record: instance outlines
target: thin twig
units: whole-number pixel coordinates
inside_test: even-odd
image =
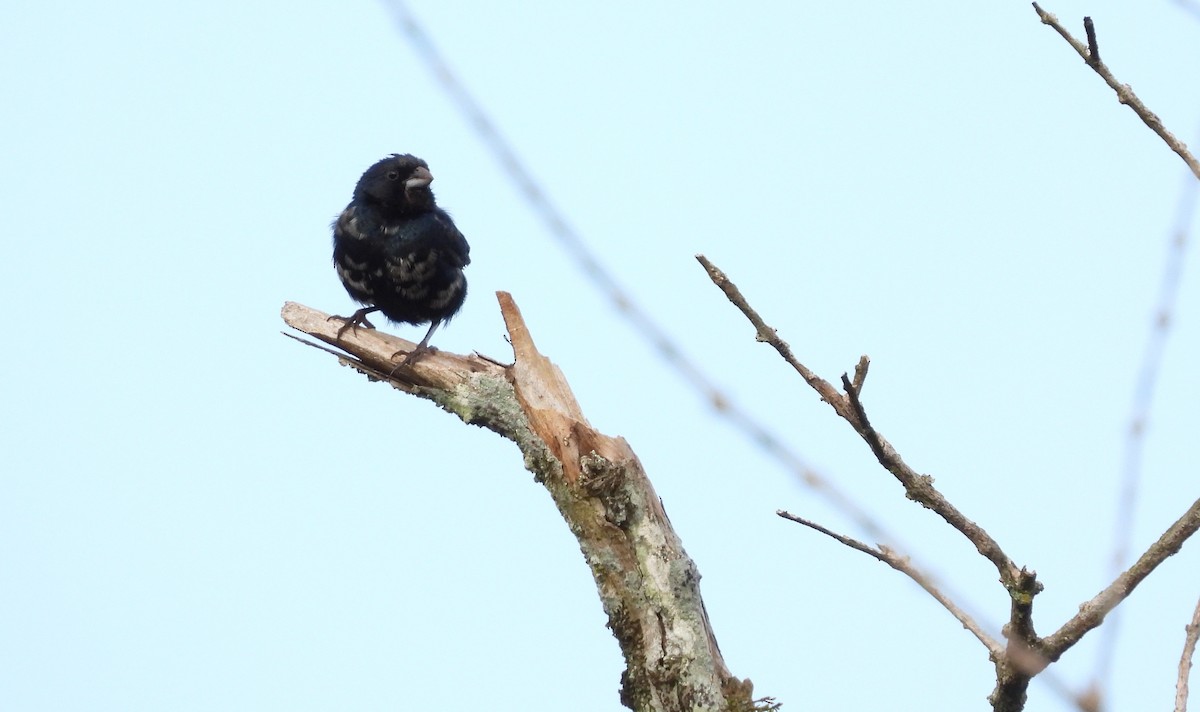
[[[1084,16],[1084,25],[1088,43],[1088,56],[1087,60],[1090,65],[1094,65],[1100,62],[1100,58],[1094,22],[1091,17]]]
[[[870,423],[868,417],[862,404],[857,390],[846,374],[841,375],[843,386],[859,424],[860,432],[865,432],[864,438],[868,444],[876,458],[882,462],[887,456],[882,440],[878,433]]]
[[[863,355],[856,366],[853,386],[856,393],[861,394],[869,368],[870,360],[867,355]]]
[[[877,549],[855,539],[836,533],[816,523],[782,510],[777,510],[777,515],[783,518],[803,525],[828,536],[845,545],[875,558],[909,577],[949,611],[965,628],[979,639],[993,656],[1003,655],[1004,647],[992,637],[967,613],[957,606],[951,598],[942,593],[932,580],[914,566],[908,558],[882,546]]]
[[[1198,601],[1190,623],[1185,628],[1185,643],[1178,669],[1175,702],[1175,712],[1186,712],[1189,692],[1189,678],[1192,665],[1192,661],[1197,643],[1200,638],[1200,601]]]
[[[836,540],[846,546],[866,554],[884,563],[891,565],[887,556],[869,545],[855,539],[835,532],[817,523],[790,513],[785,510],[776,510],[777,516],[803,525]]]
[[[367,376],[369,380],[390,382],[393,387],[406,392],[413,393],[416,386],[401,379],[395,378],[392,373],[375,368],[355,357],[334,349],[286,332],[280,331],[282,335],[306,345],[336,356],[341,365],[350,367]],[[388,369],[393,372],[396,369]]]
[[[719,268],[714,265],[703,254],[697,254],[696,258],[709,274],[710,278],[725,294],[729,301],[739,308],[756,329],[756,339],[771,345],[788,364],[792,366],[811,387],[842,417],[851,421],[852,417],[849,402],[839,393],[833,385],[818,376],[796,359],[789,345],[779,337],[775,329],[767,325],[757,313],[746,301],[738,289]]]
[[[830,383],[819,377],[796,359],[789,345],[779,337],[775,329],[767,325],[728,276],[703,255],[696,255],[697,260],[703,265],[714,284],[720,288],[730,302],[742,312],[755,328],[758,340],[768,342],[840,416],[847,421],[870,446],[880,462],[903,486],[908,497],[936,513],[966,537],[984,557],[991,561],[998,571],[1002,582],[1010,592],[1025,588],[1024,580],[1032,574],[1017,567],[992,537],[981,527],[958,511],[934,486],[931,477],[915,472],[883,437],[868,422],[860,401],[856,409],[852,398],[843,395]]]
[[[1098,56],[1093,61],[1088,46],[1076,39],[1062,26],[1054,15],[1042,9],[1035,1],[1032,5],[1043,23],[1055,29],[1106,82],[1116,93],[1120,102],[1130,107],[1149,128],[1162,138],[1173,151],[1181,157],[1195,176],[1200,180],[1200,163],[1188,150],[1186,146],[1164,127],[1159,117],[1147,108],[1128,85],[1117,80]]]

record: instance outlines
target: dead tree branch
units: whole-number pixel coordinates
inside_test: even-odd
[[[976,546],[978,552],[995,565],[1010,599],[1010,618],[1003,631],[1008,643],[1001,652],[984,636],[976,635],[989,650],[997,670],[997,684],[989,698],[996,712],[1017,712],[1024,708],[1029,681],[1099,624],[1108,612],[1130,595],[1139,583],[1167,558],[1178,552],[1184,542],[1200,528],[1200,499],[1195,503],[1126,571],[1096,597],[1080,607],[1080,612],[1053,634],[1040,639],[1033,624],[1033,600],[1042,589],[1035,573],[1013,563],[989,534],[958,511],[933,487],[932,478],[913,471],[870,422],[859,394],[866,374],[865,356],[860,362],[853,379],[845,373],[841,378],[844,395],[797,360],[789,347],[749,304],[735,284],[703,255],[696,255],[711,279],[754,326],[758,340],[771,344],[837,414],[849,423],[872,450],[879,462],[903,484],[907,497],[934,511]],[[871,555],[901,571],[883,552],[805,520],[787,515],[791,519],[832,537],[845,545]],[[957,609],[943,603],[953,613]]]
[[[289,301],[281,313],[287,325],[346,352],[338,360],[377,381],[386,381],[398,389],[432,401],[469,424],[481,425],[514,442],[521,449],[527,467],[547,490],[578,542],[595,580],[608,621],[626,661],[621,690],[621,703],[638,712],[682,712],[696,710],[743,712],[773,708],[768,698],[754,702],[751,681],[734,678],[724,663],[700,596],[698,568],[688,557],[635,453],[624,439],[601,434],[590,426],[561,371],[537,350],[523,317],[508,293],[497,294],[515,354],[515,363],[509,367],[478,355],[467,356],[435,351],[395,371],[394,353],[410,350],[414,344],[376,330],[358,329],[347,332],[339,343],[335,334],[341,323],[320,312]]]

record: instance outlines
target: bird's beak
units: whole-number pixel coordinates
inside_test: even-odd
[[[418,167],[413,173],[411,177],[405,181],[405,188],[408,190],[427,187],[432,181],[433,177],[430,171],[424,167]]]

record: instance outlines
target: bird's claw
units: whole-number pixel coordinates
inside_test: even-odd
[[[334,315],[328,317],[326,321],[331,321],[335,319],[339,319],[345,322],[336,333],[336,341],[340,341],[344,333],[350,329],[356,329],[361,326],[370,329],[375,329],[374,325],[370,323],[365,314],[361,309],[349,317]]]
[[[389,373],[389,376],[394,375],[400,368],[408,366],[423,357],[427,354],[438,350],[425,344],[421,344],[410,351],[397,351],[391,355],[392,361],[403,354],[403,357],[399,363],[395,365]]]

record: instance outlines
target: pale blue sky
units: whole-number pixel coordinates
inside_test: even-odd
[[[330,264],[329,225],[367,165],[393,151],[427,159],[437,194],[472,243],[471,294],[463,313],[434,339],[441,349],[509,355],[493,292],[513,292],[541,349],[564,370],[593,425],[630,440],[702,574],[706,604],[729,667],[792,709],[983,709],[994,678],[983,647],[925,594],[890,569],[773,515],[781,507],[857,536],[849,522],[711,413],[580,275],[428,73],[380,3],[23,3],[0,12],[0,84],[5,96],[0,193],[11,245],[0,279],[11,341],[0,357],[0,448],[0,706],[6,710],[617,710],[621,662],[578,547],[510,443],[364,378],[278,334],[285,299],[341,314],[353,309]],[[691,257],[701,251],[725,269],[807,365],[833,380],[866,352],[874,359],[864,398],[874,423],[899,451],[1046,583],[1035,610],[1039,633],[1050,633],[1106,583],[1117,479],[1133,389],[1185,168],[1024,2],[986,3],[489,3],[416,1],[411,8],[550,194],[616,277],[729,392],[871,511],[995,625],[1008,610],[994,571],[955,533],[909,501],[850,430],[763,344]],[[1174,3],[1047,2],[1080,35],[1083,14],[1096,18],[1104,60],[1183,138],[1195,137],[1200,116],[1192,63],[1200,23]],[[1196,429],[1197,286],[1186,274],[1148,438],[1134,549],[1141,550],[1198,496],[1192,437]],[[1114,710],[1169,708],[1184,626],[1200,592],[1199,542],[1190,543],[1127,602],[1112,686]],[[1097,645],[1091,636],[1055,668],[1073,686],[1090,680]],[[1029,711],[1069,709],[1040,682],[1033,684]],[[423,329],[390,327],[411,340]]]

